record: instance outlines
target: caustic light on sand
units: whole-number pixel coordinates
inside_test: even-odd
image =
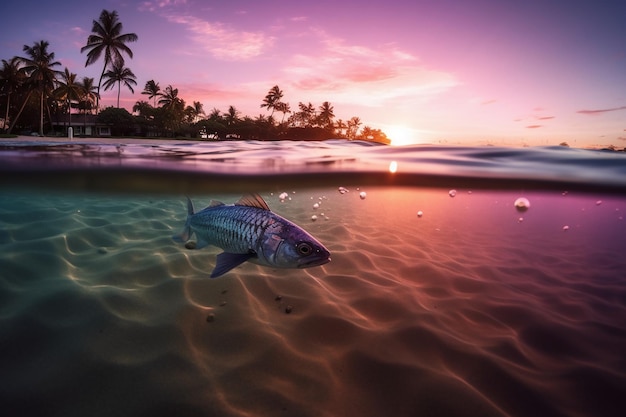
[[[392,173],[396,173],[397,171],[398,165],[396,161],[391,161],[389,165],[389,172]]]
[[[529,209],[530,205],[530,204],[529,200],[523,197],[519,197],[521,198],[516,199],[514,203],[515,208],[520,212],[523,212]]]

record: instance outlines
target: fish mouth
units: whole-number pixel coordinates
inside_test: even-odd
[[[329,254],[309,259],[304,259],[299,262],[298,267],[299,268],[306,268],[310,267],[319,266],[330,262],[331,260]]]

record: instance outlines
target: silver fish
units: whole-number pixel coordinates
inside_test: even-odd
[[[272,212],[259,194],[249,194],[244,196],[231,206],[218,201],[212,201],[207,208],[195,213],[192,201],[187,197],[188,215],[183,231],[172,238],[178,242],[187,242],[195,232],[197,240],[197,249],[210,245],[216,246],[224,250],[217,258],[217,263],[210,276],[214,278],[222,275],[246,261],[277,268],[305,268],[327,264],[330,260],[330,253],[322,244],[300,227],[286,219]]]

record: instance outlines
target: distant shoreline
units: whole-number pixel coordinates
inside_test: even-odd
[[[0,136],[0,143],[7,141],[15,141],[57,143],[72,143],[70,142],[83,143],[112,144],[140,144],[157,145],[170,144],[174,145],[182,143],[216,143],[233,142],[233,143],[245,141],[247,139],[215,140],[207,140],[188,138],[157,138],[121,137],[74,137],[71,141],[68,137],[44,136],[35,136],[17,135],[12,137]],[[265,140],[260,142],[269,142],[287,141],[290,139],[280,139],[275,141]],[[301,140],[305,142],[322,142],[325,140]],[[366,141],[376,144],[390,146],[390,145],[375,141]],[[337,138],[337,140],[342,140],[349,141],[348,139]],[[354,141],[365,141],[361,138]]]
[[[50,143],[69,143],[73,142],[80,143],[118,144],[178,144],[182,142],[209,142],[209,141],[186,139],[151,138],[139,138],[129,137],[125,138],[115,137],[110,137],[106,138],[102,137],[75,137],[71,140],[66,137],[49,137],[17,135],[16,137],[0,137],[0,142],[16,141]]]
[[[223,140],[218,141],[210,140],[179,138],[175,139],[169,138],[150,138],[128,137],[74,137],[71,141],[68,137],[14,135],[10,137],[4,136],[0,136],[0,143],[14,141],[18,141],[44,143],[85,143],[115,145],[116,144],[134,144],[157,145],[178,145],[182,143],[213,143],[236,142],[246,141],[245,139]],[[444,145],[432,143],[424,143],[422,144],[413,144],[420,146],[446,146],[453,147],[457,146],[484,147],[492,146],[496,147],[513,148],[520,148],[525,146],[497,145],[467,145],[455,144]],[[576,149],[597,150],[602,150],[620,152],[626,152],[626,148],[594,147],[592,146],[579,148],[570,146],[566,146]],[[368,141],[376,144],[388,146],[394,146],[374,141]],[[305,142],[324,142],[322,141],[308,140]],[[543,147],[549,145],[537,145],[532,147]],[[279,141],[284,141],[289,139],[280,139]],[[263,141],[266,142],[275,142],[273,141]]]

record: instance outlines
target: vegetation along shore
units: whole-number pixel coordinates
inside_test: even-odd
[[[296,140],[321,140],[336,138],[368,140],[388,144],[390,140],[383,131],[364,125],[359,117],[342,120],[335,117],[333,105],[327,100],[320,105],[299,102],[296,109],[284,100],[284,93],[277,84],[270,88],[259,106],[267,112],[254,117],[244,115],[232,105],[225,111],[215,108],[205,113],[202,103],[195,101],[190,106],[178,94],[178,89],[171,85],[163,87],[156,80],[149,80],[141,93],[147,98],[137,101],[130,112],[119,106],[119,98],[123,90],[135,91],[137,77],[126,64],[126,58],[133,58],[133,50],[127,45],[139,40],[136,33],[123,33],[123,26],[116,11],[102,10],[98,20],[93,21],[92,31],[80,52],[86,53],[86,67],[100,62],[103,66],[99,79],[79,76],[68,68],[60,69],[61,65],[51,50],[49,42],[42,40],[23,46],[24,55],[2,60],[0,71],[0,129],[4,135],[16,134],[46,136],[66,136],[71,126],[73,136],[98,137],[124,136],[181,138],[216,140],[250,139],[261,140],[291,139]],[[100,108],[101,90],[117,90],[117,107]]]

